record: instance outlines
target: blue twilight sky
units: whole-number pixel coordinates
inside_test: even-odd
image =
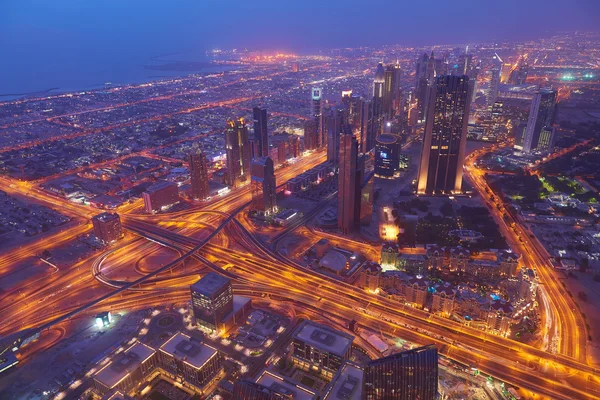
[[[83,77],[104,79],[116,76],[126,80],[129,75],[119,75],[127,65],[139,65],[152,56],[181,51],[199,51],[216,47],[308,51],[318,48],[401,43],[406,44],[457,43],[486,40],[532,38],[545,36],[558,30],[597,29],[600,24],[600,0],[464,0],[456,1],[408,0],[319,0],[101,0],[0,0],[0,90],[0,94],[12,90],[34,90],[35,82],[52,85],[52,77],[56,77],[58,86],[67,77],[74,79],[73,86],[83,84]]]

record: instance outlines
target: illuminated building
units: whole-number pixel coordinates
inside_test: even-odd
[[[103,312],[95,316],[95,325],[100,329],[110,326],[110,325],[112,321],[112,317],[110,312]]]
[[[553,90],[540,90],[534,94],[529,114],[525,136],[523,144],[523,152],[528,153],[546,151],[550,149],[553,144],[553,131],[550,130],[554,121],[556,104],[557,92]],[[543,139],[542,137],[542,131],[546,130]]]
[[[357,284],[358,287],[372,291],[375,291],[380,285],[380,277],[382,272],[382,268],[378,263],[371,261],[365,261],[361,266],[359,273]]]
[[[362,400],[363,378],[364,372],[362,366],[350,361],[346,361],[335,376],[324,392],[323,400]]]
[[[233,397],[237,400],[289,400],[289,397],[286,393],[282,393],[276,389],[281,389],[281,384],[272,385],[276,387],[267,387],[248,380],[236,380],[234,384]]]
[[[460,193],[462,186],[463,167],[466,145],[468,120],[472,87],[467,76],[441,76],[436,79],[435,85],[431,89],[429,111],[426,124],[418,176],[417,193],[424,194]]]
[[[442,316],[447,318],[451,316],[454,310],[456,292],[450,285],[446,284],[438,284],[434,289],[432,297],[432,307],[431,312]]]
[[[423,309],[425,305],[427,298],[429,284],[420,274],[408,280],[404,285],[405,302],[412,307]]]
[[[249,179],[250,166],[251,160],[251,151],[248,136],[248,130],[244,118],[240,118],[236,120],[228,120],[225,135],[226,155],[227,177],[227,184],[231,186],[235,187]]]
[[[223,359],[220,353],[213,347],[202,342],[195,338],[180,332],[178,332],[166,341],[158,350],[158,358],[161,369],[165,371],[166,375],[176,381],[182,382],[184,386],[190,387],[196,391],[200,391],[219,375],[223,368]]]
[[[371,361],[364,367],[364,389],[363,398],[367,400],[433,400],[437,398],[438,376],[438,356],[436,346],[430,345],[394,354],[390,356]]]
[[[264,388],[268,388],[269,393],[278,393],[283,394],[284,397],[273,397],[277,400],[281,399],[292,400],[315,400],[319,397],[314,389],[305,386],[285,376],[280,375],[274,371],[270,371],[265,369],[258,376],[254,384]],[[258,400],[263,397],[247,397],[240,399],[243,400]],[[240,400],[238,397],[235,397],[235,400]],[[269,400],[273,398],[268,396]]]
[[[349,233],[358,227],[360,222],[360,199],[361,187],[364,176],[364,157],[359,157],[358,150],[358,143],[354,136],[350,134],[342,135],[340,147],[339,173],[338,178],[338,228],[345,234]]]
[[[374,170],[376,175],[379,177],[392,178],[396,173],[399,167],[399,157],[400,145],[398,136],[390,134],[383,134],[378,136],[375,148],[375,166]]]
[[[502,60],[496,55],[494,55],[490,72],[490,82],[486,100],[487,100],[487,104],[490,108],[494,104],[497,99],[498,95],[499,88],[501,76],[501,66]]]
[[[384,71],[384,80],[382,102],[382,112],[387,118],[391,118],[394,114],[395,109],[394,105],[400,95],[400,76],[401,72],[399,64],[389,64]]]
[[[513,307],[507,302],[500,300],[496,300],[491,303],[487,319],[487,331],[494,333],[494,334],[507,337],[510,333],[510,328],[514,321],[512,317],[513,311]]]
[[[301,369],[309,371],[316,371],[326,378],[331,380],[340,368],[345,360],[350,359],[352,344],[354,336],[344,333],[306,319],[297,329],[293,335],[292,342],[293,348],[292,355],[292,359],[295,365]]]
[[[291,68],[292,72],[296,73],[299,72],[299,63],[297,62],[292,62],[291,64]]]
[[[270,157],[261,157],[261,158],[254,160],[252,164],[252,176],[251,180],[252,190],[252,197],[253,209],[256,210],[265,215],[270,215],[277,211],[276,200],[276,178],[275,178],[273,162]]]
[[[512,64],[509,62],[503,62],[501,66],[501,83],[507,83],[509,82],[512,69]]]
[[[321,149],[325,144],[325,136],[322,118],[323,108],[323,97],[322,88],[313,87],[311,93],[312,91],[312,106],[313,116],[315,124],[317,136],[317,140],[315,144],[315,149]]]
[[[304,122],[304,146],[305,150],[314,150],[318,148],[318,126],[315,120],[308,120]]]
[[[142,195],[144,202],[145,211],[148,213],[154,213],[158,211],[166,209],[179,202],[178,189],[177,185],[173,183],[165,181],[162,181],[148,187],[146,191],[142,193]]]
[[[268,131],[267,127],[268,119],[267,110],[263,108],[255,107],[254,106],[253,111],[254,133],[257,146],[257,151],[255,154],[256,158],[260,157],[264,157],[268,156],[269,142]]]
[[[100,240],[105,243],[111,243],[121,238],[122,234],[122,228],[119,216],[117,213],[110,213],[106,212],[97,215],[92,218],[92,223],[94,231],[94,235]]]
[[[122,352],[118,354],[94,375],[93,386],[95,392],[102,396],[110,394],[113,390],[119,390],[126,393],[144,382],[145,377],[149,375],[158,365],[158,358],[154,349],[140,342],[137,341]]]
[[[375,102],[372,100],[362,102],[362,121],[360,141],[360,148],[362,153],[368,153],[375,145],[375,139],[380,129],[380,121],[375,118],[374,113]]]
[[[370,105],[369,116],[367,130],[367,144],[366,148],[363,152],[369,151],[373,148],[375,139],[381,132],[383,126],[384,116],[383,102],[385,79],[385,71],[382,63],[379,63],[377,67],[376,74],[373,83],[373,96]]]
[[[202,326],[210,330],[215,331],[220,328],[221,324],[227,315],[233,312],[234,307],[231,280],[214,272],[209,272],[190,287],[191,291],[192,306],[194,318],[197,325]]]
[[[136,340],[129,348],[112,356],[112,360],[105,365],[94,375],[92,388],[95,393],[103,397],[113,395],[117,392],[128,393],[138,390],[157,376],[163,376],[197,393],[203,393],[204,388],[215,381],[223,370],[223,359],[219,352],[214,348],[191,336],[178,332],[170,338],[157,350]]]
[[[209,197],[210,193],[208,178],[208,170],[206,157],[196,143],[192,151],[188,156],[191,188],[191,196],[195,199],[205,199]]]
[[[380,258],[380,265],[386,269],[394,269],[398,268],[399,254],[399,244],[392,242],[383,242],[382,246]]]
[[[430,57],[425,54],[417,61],[417,79],[415,89],[415,97],[417,101],[418,117],[418,121],[424,121],[427,115],[427,109],[430,103],[429,99],[430,93],[430,87],[434,84],[435,74],[435,60],[433,51],[432,51]]]
[[[525,139],[525,138],[527,131],[527,123],[523,122],[518,125],[515,129],[515,133],[514,134],[515,138],[514,147],[517,150],[523,150],[523,146]]]
[[[472,58],[473,58],[472,54],[461,54],[459,57],[457,67],[456,74],[460,76],[461,75],[465,75],[469,76],[471,72],[472,64]]]

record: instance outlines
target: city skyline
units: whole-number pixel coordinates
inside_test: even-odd
[[[600,34],[586,29],[597,4],[558,12],[559,1],[522,3],[448,5],[328,3],[267,3],[256,5],[234,1],[164,7],[161,2],[82,4],[61,0],[51,9],[31,1],[29,15],[20,4],[3,5],[15,18],[1,32],[21,32],[23,43],[48,28],[36,47],[53,40],[53,55],[24,46],[0,70],[14,86],[39,68],[49,65],[30,86],[53,80],[72,83],[0,97],[0,341],[0,398],[79,399],[178,399],[237,400],[241,398],[316,400],[438,400],[443,398],[595,400],[600,397],[600,320],[596,317],[600,293]],[[441,45],[474,32],[481,35],[460,45]],[[430,46],[386,44],[413,38]],[[550,33],[562,19],[566,32]],[[125,13],[131,32],[122,35]]]

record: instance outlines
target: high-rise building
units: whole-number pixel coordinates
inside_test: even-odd
[[[323,106],[323,97],[322,88],[314,87],[312,89],[312,106],[313,116],[315,123],[317,135],[317,139],[315,149],[321,149],[325,144],[325,135],[322,118]]]
[[[465,75],[470,76],[472,60],[473,55],[469,54],[461,54],[459,57],[457,65],[457,75]]]
[[[492,66],[490,70],[490,80],[489,87],[486,100],[489,107],[491,107],[497,100],[501,76],[502,60],[495,54],[492,61]]]
[[[417,192],[423,194],[457,193],[461,191],[466,144],[467,129],[472,87],[467,76],[457,76],[445,75],[436,78],[435,84],[431,89],[429,106],[417,183]]]
[[[398,99],[400,87],[399,78],[400,80],[400,68],[399,64],[389,64],[384,71],[384,81],[382,103],[382,112],[387,119],[391,119],[393,117],[395,110],[394,104]]]
[[[548,151],[553,145],[553,130],[550,129],[554,122],[556,104],[557,92],[553,90],[540,90],[534,94],[528,118],[527,127],[523,144],[523,151],[527,153]],[[542,131],[545,131],[544,140],[540,142],[542,135]]]
[[[341,137],[340,144],[339,169],[338,182],[338,228],[344,233],[348,233],[358,227],[360,222],[360,199],[361,187],[364,175],[364,157],[359,157],[357,140],[350,134],[346,134]]]
[[[373,83],[373,96],[371,104],[372,108],[370,126],[371,131],[369,134],[374,140],[380,133],[383,125],[384,117],[384,108],[383,110],[385,79],[385,71],[382,63],[379,63],[377,67],[376,74]]]
[[[147,190],[141,194],[144,201],[144,207],[146,212],[153,213],[167,208],[179,202],[178,189],[177,185],[171,182],[163,181],[156,183],[146,189]]]
[[[253,208],[261,213],[268,215],[272,214],[277,211],[276,202],[276,178],[275,178],[273,162],[270,157],[262,157],[253,161],[252,166],[252,198]]]
[[[430,56],[424,55],[418,60],[417,64],[418,70],[417,69],[418,78],[415,89],[415,95],[419,112],[418,120],[423,122],[427,114],[427,109],[429,102],[430,87],[433,85],[435,76],[435,60],[433,50]]]
[[[426,346],[394,354],[390,356],[371,361],[365,366],[363,382],[364,387],[363,398],[367,400],[433,400],[437,399],[438,375],[438,356],[436,347],[432,345]]]
[[[325,108],[323,116],[323,126],[327,133],[327,160],[332,163],[336,168],[339,163],[340,145],[340,137],[347,132],[346,113],[344,107],[334,107],[330,108]]]
[[[286,390],[284,388],[283,393],[279,392],[277,386],[273,387],[269,387],[250,381],[237,379],[234,384],[233,395],[235,400],[288,400],[291,398],[285,394]]]
[[[207,160],[204,154],[195,142],[192,151],[188,156],[191,188],[191,196],[195,199],[204,199],[208,198],[210,194],[208,176]]]
[[[304,121],[304,146],[305,150],[314,150],[318,148],[317,144],[318,140],[317,124],[315,120],[312,119]]]
[[[227,129],[225,133],[227,177],[227,184],[234,187],[249,179],[251,156],[250,144],[248,138],[248,130],[244,118],[239,118],[238,120],[227,120]]]
[[[192,307],[194,318],[197,325],[202,326],[213,331],[218,330],[227,315],[233,312],[233,297],[231,280],[214,272],[209,272],[190,287],[191,291]]]
[[[400,150],[399,137],[391,134],[382,134],[377,138],[377,142],[375,148],[375,164],[374,171],[377,176],[387,178],[392,178],[398,169],[399,167],[399,154]]]
[[[376,119],[374,114],[376,101],[370,100],[368,101],[363,101],[362,106],[362,124],[360,140],[361,140],[360,144],[361,152],[366,153],[372,150],[375,144],[375,140],[380,130],[381,121],[377,117]]]
[[[260,157],[264,157],[268,156],[269,144],[269,140],[267,126],[268,118],[266,109],[258,107],[254,107],[253,110],[254,132],[256,144],[257,144],[257,151],[255,155],[256,158]]]
[[[93,217],[92,222],[95,236],[103,242],[108,244],[121,238],[122,234],[122,228],[119,216],[117,213],[112,213],[104,212]]]

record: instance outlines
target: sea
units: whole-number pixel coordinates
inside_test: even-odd
[[[75,55],[47,60],[47,63],[34,63],[21,65],[13,70],[3,71],[0,64],[0,74],[4,78],[0,80],[0,103],[25,97],[39,97],[50,94],[98,89],[108,85],[113,86],[128,84],[141,83],[173,77],[185,76],[196,73],[206,73],[219,72],[233,69],[233,66],[219,65],[210,62],[220,59],[204,52],[180,52],[139,58],[133,57],[119,60],[101,59],[88,59]]]

